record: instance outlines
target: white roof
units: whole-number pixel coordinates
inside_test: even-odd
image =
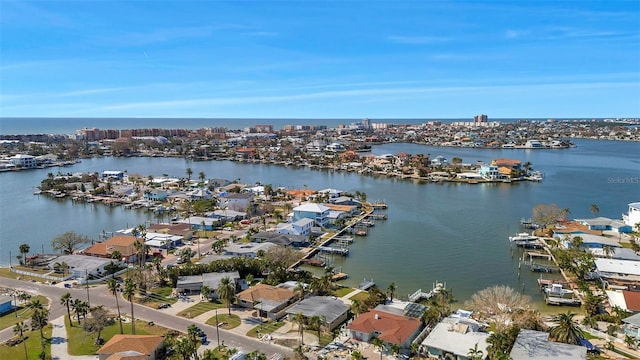
[[[81,255],[64,255],[58,257],[50,263],[51,268],[55,263],[60,263],[65,262],[75,272],[81,273],[86,271],[88,272],[92,272],[112,262],[112,259],[100,258],[91,256]]]
[[[616,307],[616,306],[622,309],[623,310],[627,311],[626,301],[624,297],[624,295],[622,291],[615,291],[607,290],[606,293],[609,300],[609,302],[612,308]]]
[[[291,224],[295,224],[297,226],[303,227],[308,224],[310,223],[314,223],[314,220],[307,218],[302,218]]]
[[[266,251],[273,246],[277,246],[275,244],[267,242],[261,243],[254,243],[236,242],[228,245],[225,249],[226,252],[231,253],[240,254],[244,254],[257,253],[257,251],[262,250]]]
[[[483,354],[487,354],[487,339],[490,335],[485,332],[475,332],[471,329],[478,324],[470,319],[464,319],[448,317],[438,324],[433,329],[422,343],[423,346],[429,347],[442,350],[456,354],[456,355],[466,357],[470,349],[477,344],[478,348]]]
[[[518,336],[510,354],[511,359],[516,360],[576,360],[587,359],[586,347],[555,342],[548,340],[549,334],[544,332],[522,329]]]
[[[629,204],[628,204],[630,208],[632,208],[639,209],[640,211],[640,202],[634,202]]]
[[[575,235],[582,238],[583,244],[593,243],[605,245],[613,247],[621,247],[620,243],[614,238],[607,237],[593,234],[584,233]]]
[[[614,273],[631,275],[640,276],[640,261],[635,261],[603,258],[595,259],[595,263],[597,271],[605,273]]]
[[[313,203],[306,203],[301,205],[294,208],[293,210],[296,211],[311,212],[318,213],[322,213],[330,210],[329,209],[329,208],[321,204]]]

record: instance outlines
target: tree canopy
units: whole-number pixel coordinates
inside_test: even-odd
[[[56,237],[52,241],[52,248],[56,251],[60,251],[66,254],[73,254],[74,250],[79,249],[79,246],[90,242],[90,238],[85,235],[78,234],[72,231],[70,232],[66,232]]]

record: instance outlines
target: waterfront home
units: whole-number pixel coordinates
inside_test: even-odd
[[[575,219],[575,221],[585,226],[590,230],[598,231],[616,231],[619,233],[628,233],[632,232],[632,227],[626,224],[620,220],[613,220],[609,218],[603,217],[596,217],[598,218],[586,219]]]
[[[145,200],[154,201],[164,201],[166,200],[168,196],[168,192],[166,190],[158,189],[152,189],[148,190],[143,193],[143,197]]]
[[[282,234],[286,234],[304,236],[308,236],[311,234],[311,230],[315,222],[309,218],[302,218],[290,223],[281,223],[276,225],[276,232]]]
[[[135,236],[123,235],[116,235],[103,242],[97,243],[81,251],[82,254],[89,256],[111,259],[114,252],[119,252],[122,258],[117,260],[131,263],[137,261],[137,251],[134,245],[137,239]]]
[[[173,235],[165,233],[147,232],[145,235],[145,245],[150,247],[153,253],[165,251],[175,248],[183,244],[184,237],[179,235]]]
[[[212,192],[205,188],[199,188],[191,191],[186,194],[190,200],[194,201],[195,200],[207,200],[211,199],[214,195]]]
[[[431,160],[431,165],[434,166],[447,166],[449,163],[447,159],[443,156],[436,156],[435,158]]]
[[[141,359],[152,360],[161,359],[164,353],[163,349],[164,341],[164,337],[157,335],[126,335],[116,334],[96,352],[99,356],[99,360],[116,359]]]
[[[234,242],[236,243],[231,243],[226,247],[224,249],[224,255],[236,257],[242,257],[253,258],[257,257],[257,253],[261,250],[266,251],[270,248],[277,245],[268,242],[262,243],[254,243]]]
[[[640,341],[640,313],[631,316],[621,320],[624,324],[624,334],[632,337],[636,339],[636,341]]]
[[[335,212],[344,213],[346,217],[352,217],[357,215],[360,211],[358,207],[354,205],[343,205],[327,203],[328,204],[324,204],[326,207],[330,209],[330,212]]]
[[[539,140],[533,139],[531,139],[526,141],[524,147],[528,149],[534,149],[543,148],[545,147],[543,143]]]
[[[522,329],[519,333],[509,355],[511,360],[529,360],[533,359],[540,360],[587,360],[587,348],[584,346],[567,344],[550,341],[548,333],[534,330]]]
[[[329,218],[328,218],[330,209],[322,204],[312,203],[305,203],[301,205],[293,208],[293,222],[297,221],[301,219],[305,218],[313,220],[317,226],[324,227],[328,224]]]
[[[36,159],[35,157],[27,154],[17,154],[9,158],[12,164],[16,167],[26,169],[34,168],[37,166]]]
[[[287,247],[303,247],[308,246],[309,242],[305,236],[284,233],[274,232],[258,232],[252,236],[251,241],[259,243],[268,242],[270,243]],[[290,223],[285,225],[291,225]]]
[[[324,296],[311,296],[304,299],[286,310],[289,320],[292,322],[296,314],[301,313],[307,320],[314,316],[319,316],[322,320],[322,326],[329,332],[336,328],[346,320],[349,312],[350,306],[345,304],[343,301],[334,297]]]
[[[411,342],[415,339],[422,329],[423,325],[421,321],[413,318],[408,318],[404,316],[378,310],[371,310],[361,314],[352,321],[346,328],[350,331],[350,335],[354,340],[369,342],[374,338],[378,338],[387,344],[396,344],[402,349],[406,349],[410,347]]]
[[[337,198],[341,196],[344,192],[344,191],[336,189],[330,188],[326,188],[328,189],[319,190],[318,193],[322,195],[326,195],[329,200]]]
[[[635,291],[623,290],[607,290],[606,292],[609,302],[610,306],[613,308],[618,307],[623,310],[629,312],[634,312],[632,313],[640,312],[640,292]]]
[[[485,179],[490,180],[495,180],[502,179],[503,177],[500,172],[498,167],[494,165],[486,164],[482,164],[479,170],[479,174]]]
[[[247,212],[236,211],[227,209],[219,209],[212,212],[213,213],[208,213],[208,216],[219,220],[223,222],[239,221],[247,218]]]
[[[479,323],[467,316],[452,315],[444,319],[434,327],[425,339],[421,343],[422,348],[425,349],[430,357],[439,357],[451,358],[459,360],[465,360],[469,358],[469,350],[477,347],[478,350],[482,351],[482,359],[486,359],[488,355],[487,349],[488,345],[487,340],[489,336],[488,332],[480,331],[481,327]]]
[[[354,206],[358,209],[362,208],[362,204],[360,201],[356,200],[352,197],[346,196],[342,196],[332,199],[329,200],[329,203],[337,205]]]
[[[606,247],[615,248],[620,248],[622,247],[618,241],[614,238],[597,235],[586,233],[575,233],[570,237],[563,235],[554,233],[554,238],[558,239],[560,243],[563,246],[568,249],[572,247],[572,242],[574,237],[579,236],[582,240],[581,249],[602,248]]]
[[[236,211],[244,211],[252,206],[254,199],[254,194],[250,192],[246,192],[242,193],[229,193],[219,196],[219,207],[223,209],[228,209]]]
[[[147,227],[147,231],[178,236],[180,236],[187,240],[191,239],[192,235],[191,227],[189,224],[179,223],[173,224],[161,223],[156,224],[151,224]]]
[[[103,171],[101,177],[103,178],[101,179],[121,180],[125,179],[124,178],[124,172],[122,171],[106,170],[108,171]]]
[[[640,285],[640,262],[636,261],[604,258],[598,258],[594,260],[596,268],[596,276],[612,283],[632,285],[633,284]]]
[[[64,255],[56,258],[47,265],[50,270],[55,270],[57,264],[66,263],[69,267],[67,271],[70,273],[72,278],[84,278],[88,275],[101,277],[105,272],[105,267],[116,261],[116,260],[80,255]]]
[[[624,223],[635,229],[636,225],[640,223],[640,202],[635,202],[633,203],[628,204],[628,210],[627,214],[623,214],[622,217]]]
[[[176,285],[176,292],[181,293],[186,292],[190,294],[199,294],[203,286],[207,286],[211,289],[210,298],[216,300],[219,296],[217,292],[218,287],[222,279],[228,278],[237,290],[239,286],[240,276],[236,270],[232,272],[224,272],[204,273],[199,275],[183,276],[178,277]]]
[[[260,283],[253,286],[237,294],[236,297],[238,305],[245,308],[258,310],[261,318],[262,317],[274,320],[279,319],[285,315],[285,309],[295,302],[298,298],[297,293],[292,290],[288,289]]]

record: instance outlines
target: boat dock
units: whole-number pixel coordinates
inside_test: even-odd
[[[546,296],[545,299],[545,303],[549,305],[553,305],[562,306],[564,305],[569,306],[581,306],[582,302],[578,299],[572,298],[565,298],[553,296]]]
[[[377,220],[385,220],[388,218],[387,215],[388,214],[378,213],[372,213],[367,216],[368,219]]]
[[[360,283],[358,288],[361,290],[365,291],[375,286],[376,285],[373,279],[367,280],[368,279],[363,279],[363,282]]]
[[[523,257],[526,256],[530,258],[530,259],[537,258],[542,258],[546,259],[550,261],[552,260],[552,256],[549,254],[540,252],[532,251],[527,251],[523,253]]]
[[[311,265],[309,266],[324,267],[326,264],[327,263],[323,260],[312,258],[308,259],[303,259],[299,262],[302,264]]]
[[[428,300],[429,299],[437,294],[442,291],[446,289],[446,286],[442,283],[436,282],[430,292],[423,292],[422,289],[419,289],[412,294],[411,293],[408,297],[411,302],[418,302],[424,299]]]
[[[316,248],[319,252],[324,253],[334,254],[338,254],[343,256],[347,256],[349,253],[349,249],[347,248],[340,248],[325,246],[320,246]]]
[[[372,203],[371,205],[374,210],[383,210],[388,208],[387,204],[384,202],[374,202],[376,203]]]
[[[532,272],[551,273],[559,273],[560,269],[556,267],[536,264],[530,264],[530,269]]]

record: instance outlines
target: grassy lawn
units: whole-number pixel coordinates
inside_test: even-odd
[[[38,359],[38,356],[41,350],[41,346],[39,330],[25,332],[27,348],[28,359]],[[0,345],[0,359],[24,359],[24,345],[21,343],[14,346],[8,346],[4,344]],[[52,326],[50,324],[44,328],[44,333],[47,359],[51,358],[49,341],[50,342],[52,331]]]
[[[13,266],[13,268],[17,270],[21,270],[35,273],[42,274],[47,274],[53,271],[49,270],[50,269],[42,269],[27,267],[19,265],[17,266]]]
[[[160,304],[165,303],[173,304],[177,302],[177,298],[171,297],[173,290],[171,287],[163,287],[161,288],[154,288],[147,291],[147,296],[143,298],[138,297],[134,298],[134,302],[157,309]]]
[[[360,292],[349,298],[351,300],[358,300],[362,302],[368,298],[369,294],[368,292]]]
[[[73,327],[69,326],[68,319],[64,318],[67,332],[68,346],[68,353],[71,355],[93,355],[101,346],[94,344],[98,333],[86,333],[82,327],[75,322]],[[163,327],[156,325],[149,325],[146,321],[136,320],[136,335],[165,335],[172,331]],[[106,342],[114,335],[120,333],[119,328],[119,324],[116,320],[113,324],[103,329],[101,336]],[[123,324],[124,334],[131,334],[131,323],[127,322]]]
[[[217,322],[220,326],[219,327],[223,329],[228,330],[235,328],[241,324],[241,320],[238,315],[232,314],[231,315],[224,313],[226,314],[218,314],[217,318]],[[216,326],[216,315],[206,321],[206,324]]]
[[[285,323],[281,321],[276,322],[272,321],[264,322],[263,324],[256,326],[247,332],[246,336],[257,338],[258,336],[258,331],[262,335],[271,333],[285,325]]]
[[[220,309],[225,307],[225,304],[217,301],[202,301],[197,304],[186,309],[176,315],[191,319],[211,310]]]
[[[335,290],[334,293],[336,297],[342,297],[355,290],[354,288],[346,287],[342,287]]]
[[[215,231],[205,231],[199,230],[196,232],[196,236],[201,239],[210,238],[214,238],[222,233]]]
[[[0,276],[7,278],[16,279],[20,278],[21,280],[30,281],[34,280],[38,282],[45,282],[46,280],[42,278],[38,277],[23,275],[14,273],[10,271],[10,268],[0,268]]]
[[[33,313],[33,309],[26,308],[27,303],[21,305],[17,311],[19,317],[16,317],[16,312],[11,312],[4,315],[0,317],[0,330],[2,330],[13,326],[17,323],[26,319],[30,319]],[[48,304],[48,298],[41,296],[36,296],[31,299],[39,299],[45,308]]]

